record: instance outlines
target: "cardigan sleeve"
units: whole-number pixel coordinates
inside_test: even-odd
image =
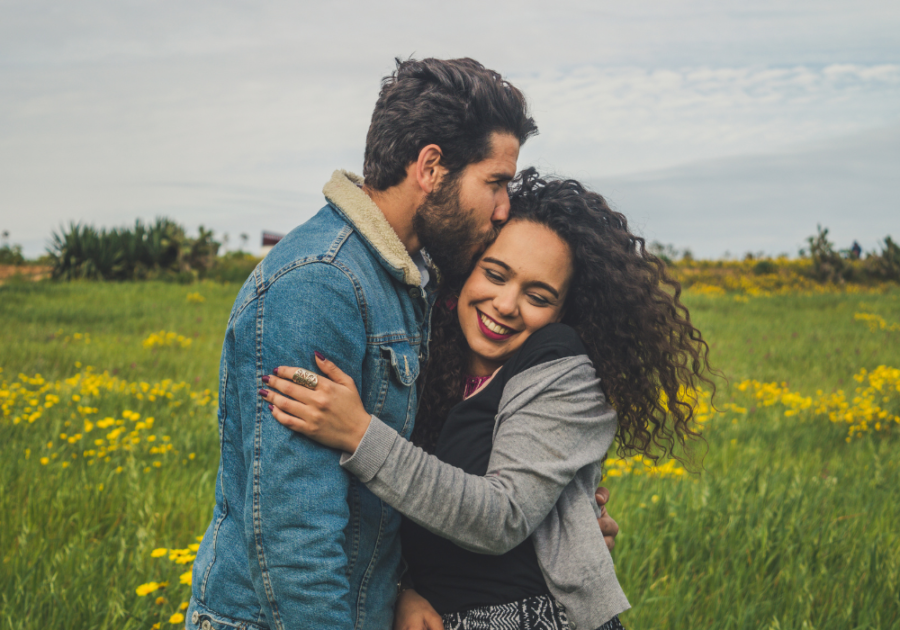
[[[591,362],[583,355],[538,364],[512,377],[504,389],[497,417],[489,466],[485,476],[472,475],[443,462],[404,439],[374,416],[355,454],[342,456],[341,465],[358,477],[374,493],[416,523],[466,549],[485,554],[504,554],[525,540],[546,517],[564,489],[582,467],[599,462],[611,444],[616,430],[615,412],[606,402]]]

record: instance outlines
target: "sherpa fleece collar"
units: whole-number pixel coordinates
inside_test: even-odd
[[[346,217],[354,226],[359,234],[365,238],[391,268],[402,273],[404,283],[408,285],[419,286],[421,282],[421,274],[406,249],[380,209],[360,187],[363,183],[363,178],[341,169],[335,171],[323,188],[324,195],[333,205],[337,206]]]

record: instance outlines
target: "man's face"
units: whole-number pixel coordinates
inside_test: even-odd
[[[444,178],[437,189],[428,195],[414,216],[413,225],[419,239],[443,274],[450,280],[461,280],[467,273],[474,256],[495,237],[496,231],[508,218],[510,205],[507,186],[515,175],[519,148],[519,141],[510,134],[493,133],[491,140],[491,153],[486,159],[469,165],[455,176]]]

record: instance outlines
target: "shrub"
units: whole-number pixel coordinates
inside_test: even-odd
[[[756,275],[767,275],[777,273],[778,267],[776,263],[768,259],[763,259],[755,263],[753,267],[753,273]]]
[[[876,279],[888,281],[900,281],[900,246],[889,236],[884,239],[884,245],[880,254],[871,254],[863,261],[863,268],[867,274]]]
[[[812,260],[812,276],[822,282],[842,283],[846,280],[852,269],[844,258],[834,249],[834,245],[827,239],[828,229],[817,226],[817,236],[807,238],[809,245],[809,253]]]
[[[23,255],[21,246],[15,245],[11,247],[8,245],[3,245],[0,249],[0,264],[5,265],[14,265],[18,266],[25,263],[25,259]]]
[[[149,226],[137,220],[133,229],[119,228],[97,230],[92,226],[71,223],[68,230],[52,234],[52,245],[48,250],[53,266],[53,277],[59,279],[86,279],[123,280],[161,278],[184,282],[190,282],[214,266],[219,244],[213,240],[213,234],[201,226],[198,238],[189,239],[180,225],[166,218],[159,218]]]

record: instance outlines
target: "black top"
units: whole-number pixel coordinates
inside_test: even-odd
[[[441,614],[463,611],[474,607],[504,604],[549,592],[540,570],[532,541],[528,539],[503,555],[481,554],[466,550],[405,518],[401,527],[403,554],[408,565],[415,588]],[[482,476],[486,474],[492,447],[492,435],[501,397],[506,384],[511,378],[533,366],[558,359],[587,353],[578,337],[570,327],[560,324],[550,324],[532,334],[489,383],[481,391],[454,406],[449,413],[437,442],[435,454],[438,459],[461,469],[466,473]]]

